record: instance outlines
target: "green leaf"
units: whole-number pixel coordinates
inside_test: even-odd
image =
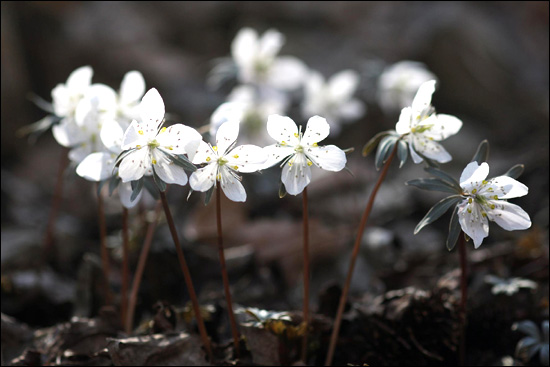
[[[437,168],[433,167],[425,167],[424,170],[429,173],[433,175],[438,177],[447,182],[457,189],[458,192],[462,191],[462,188],[461,188],[459,183],[455,178],[443,171]]]
[[[144,187],[155,200],[159,200],[160,199],[160,195],[158,189],[151,179],[144,179]]]
[[[161,149],[158,149],[166,156],[175,164],[179,166],[188,172],[194,172],[198,169],[196,166],[192,164],[186,156],[182,154],[171,154]]]
[[[400,139],[398,142],[397,155],[398,158],[400,162],[399,167],[400,168],[403,166],[406,161],[408,157],[408,143]]]
[[[101,191],[104,186],[108,180],[109,179],[106,179],[98,182],[97,191],[97,195],[100,196]]]
[[[476,152],[471,161],[471,162],[475,161],[479,164],[484,163],[482,162],[487,162],[489,153],[489,144],[488,140],[484,139],[479,145]]]
[[[378,147],[375,159],[375,166],[378,171],[386,161],[398,138],[397,136],[386,136],[380,143]]]
[[[458,207],[457,205],[453,211],[449,225],[449,231],[448,236],[446,242],[446,246],[449,251],[451,251],[455,246],[459,236],[462,232],[458,216]]]
[[[121,181],[121,180],[118,175],[112,175],[109,181],[109,196],[112,196],[112,194],[116,188],[117,188]]]
[[[142,177],[141,179],[133,181],[131,181],[132,193],[130,199],[130,201],[134,201],[138,196],[142,189],[144,185],[143,180],[144,182],[144,178]]]
[[[280,182],[279,187],[279,198],[283,198],[287,193],[286,188],[282,182]]]
[[[162,192],[164,192],[166,189],[166,183],[157,175],[153,165],[153,179],[158,189]]]
[[[113,170],[114,172],[114,168],[117,167],[124,158],[136,150],[138,148],[134,148],[124,151],[122,151],[117,157],[114,165]]]
[[[214,184],[210,189],[206,191],[204,202],[205,207],[207,205],[208,205],[211,200],[213,193],[216,188]]]
[[[420,222],[419,222],[414,231],[414,234],[417,234],[422,228],[440,218],[451,206],[455,205],[463,199],[459,196],[450,196],[443,199],[437,203],[431,208]]]
[[[522,164],[516,164],[507,171],[504,175],[515,179],[519,178],[524,171],[524,165]]]
[[[362,154],[365,158],[378,144],[381,140],[383,138],[388,135],[390,135],[392,131],[390,130],[388,131],[384,131],[377,134],[367,142],[363,148],[362,153]]]
[[[454,186],[439,178],[426,178],[422,179],[416,179],[406,182],[406,185],[413,186],[417,187],[424,190],[446,192],[456,194],[461,194],[461,190],[457,190]]]

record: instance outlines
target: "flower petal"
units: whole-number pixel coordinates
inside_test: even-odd
[[[72,95],[83,94],[90,85],[93,73],[92,67],[88,66],[83,66],[73,71],[69,76],[66,83],[66,87]]]
[[[285,38],[283,34],[273,29],[269,29],[263,34],[259,42],[258,57],[262,59],[273,59],[279,52],[285,41]]]
[[[431,102],[432,95],[435,90],[436,80],[429,80],[431,81],[424,82],[419,88],[414,98],[411,106],[414,114],[418,114],[430,106]]]
[[[258,51],[258,35],[256,31],[250,28],[242,28],[238,33],[234,39],[231,46],[231,52],[233,58],[239,66],[250,65],[253,61]]]
[[[520,182],[510,177],[506,176],[499,176],[489,180],[487,184],[481,189],[479,191],[480,194],[485,194],[489,193],[490,197],[496,195],[500,199],[506,199],[520,197],[524,196],[528,194],[528,187]]]
[[[268,84],[278,89],[289,90],[293,90],[301,86],[303,83],[307,74],[307,68],[302,61],[294,57],[288,56],[279,57],[274,61],[268,76]]]
[[[263,168],[268,157],[263,148],[253,145],[242,145],[235,148],[224,157],[228,162],[227,164],[236,171],[244,173],[249,173],[257,171]]]
[[[116,154],[107,152],[98,152],[87,155],[76,168],[76,173],[80,176],[90,181],[94,181],[98,182],[106,179],[112,176]]]
[[[494,204],[496,209],[489,210],[487,213],[489,219],[493,221],[507,231],[527,229],[531,227],[531,221],[529,216],[520,206],[504,201],[497,200],[488,202]]]
[[[145,81],[142,74],[138,71],[131,71],[126,73],[122,81],[119,93],[120,102],[124,104],[129,104],[134,102],[138,103],[140,99],[144,95],[145,91]]]
[[[423,160],[423,159],[415,150],[414,143],[413,145],[414,139],[413,134],[410,134],[408,138],[408,144],[410,152],[412,158],[414,163],[417,164],[421,163]]]
[[[315,147],[311,147],[307,148],[306,153],[307,157],[310,158],[315,165],[325,170],[338,172],[343,169],[347,161],[346,156],[344,151],[334,145],[326,145],[328,146]]]
[[[138,180],[149,170],[151,169],[151,163],[149,157],[149,147],[143,147],[136,150],[126,156],[121,162],[119,168],[119,176],[122,180],[122,182],[127,182],[131,181]]]
[[[463,231],[474,241],[475,248],[478,248],[481,244],[484,238],[488,236],[489,228],[487,218],[482,215],[479,205],[474,203],[469,205],[467,199],[463,203],[459,204],[458,209],[459,222]]]
[[[149,134],[156,133],[158,127],[162,122],[164,118],[165,112],[165,106],[163,100],[158,91],[154,88],[152,88],[143,97],[139,106],[139,111],[142,122],[144,126],[144,133]]]
[[[152,154],[156,162],[153,166],[154,170],[161,180],[168,184],[177,184],[183,186],[188,183],[188,178],[186,173],[184,169],[178,165],[172,162],[165,154],[161,152],[157,149],[153,149],[153,153]]]
[[[227,121],[220,126],[216,134],[216,143],[217,151],[220,156],[224,155],[237,139],[239,133],[239,129],[240,121]]]
[[[399,119],[396,125],[396,132],[401,135],[405,134],[410,133],[411,129],[411,124],[412,110],[410,107],[406,107],[401,110],[401,111]]]
[[[304,154],[297,154],[287,162],[283,167],[281,179],[287,192],[292,195],[297,195],[302,192],[305,187],[311,182],[311,169],[307,164],[307,160]]]
[[[467,189],[472,186],[480,186],[481,182],[486,179],[489,173],[489,168],[488,163],[484,162],[480,165],[475,161],[469,163],[463,171],[460,178],[460,185],[463,189]]]
[[[218,107],[213,113],[210,119],[210,135],[215,136],[219,126],[225,122],[234,120],[235,121],[242,121],[246,110],[245,104],[238,102],[225,102]]]
[[[328,83],[331,99],[336,103],[340,103],[344,101],[348,100],[352,97],[356,90],[358,86],[360,81],[360,77],[358,73],[352,70],[343,70],[334,75],[329,79]]]
[[[192,189],[200,192],[204,192],[210,189],[215,183],[218,165],[216,162],[214,162],[192,173],[189,179],[189,183]]]
[[[325,139],[329,135],[330,131],[330,126],[325,118],[318,116],[314,116],[309,119],[307,124],[306,129],[301,140],[302,143],[309,146],[319,142]]]
[[[85,142],[78,145],[69,151],[68,155],[69,159],[73,162],[79,163],[83,161],[86,157],[95,151],[95,146],[94,146],[88,142]]]
[[[284,145],[294,146],[299,143],[298,136],[298,129],[294,121],[288,117],[275,114],[268,116],[267,127],[268,134],[280,144]]]
[[[190,157],[191,162],[195,164],[210,163],[218,159],[217,153],[212,150],[211,146],[203,141],[200,141],[199,145],[194,154],[192,154],[192,158]]]
[[[131,201],[131,196],[133,191],[130,182],[120,182],[118,189],[120,200],[123,206],[129,209],[133,208],[139,201],[143,193],[143,189],[134,200],[135,201]]]
[[[454,135],[461,129],[462,125],[462,121],[454,116],[450,115],[442,114],[433,115],[428,119],[434,125],[424,133],[424,135],[438,141],[444,140],[450,136]]]
[[[119,154],[122,150],[121,148],[124,135],[124,131],[121,126],[117,121],[113,120],[107,120],[102,123],[100,133],[100,137],[103,144],[110,151]]]
[[[266,169],[271,167],[280,162],[289,156],[295,153],[294,147],[288,146],[281,146],[277,144],[272,144],[274,145],[267,146],[263,148],[266,155],[267,155],[267,161],[263,164],[261,169]]]
[[[352,120],[357,119],[364,115],[366,110],[366,107],[363,102],[357,99],[353,99],[346,102],[339,106],[338,111],[339,116],[344,120]]]
[[[428,138],[423,134],[415,134],[411,134],[415,151],[427,158],[434,160],[440,163],[445,163],[451,161],[452,159],[451,155],[444,149],[442,145]]]
[[[83,142],[87,139],[87,135],[82,130],[76,123],[73,118],[64,118],[57,124],[53,125],[52,130],[53,135],[56,141],[61,145],[65,147],[69,147],[74,146]]]
[[[246,201],[246,193],[244,188],[235,174],[225,165],[221,167],[220,172],[221,179],[219,184],[227,197],[231,200],[237,202],[242,202]]]
[[[135,148],[138,146],[144,147],[147,146],[149,137],[146,133],[146,127],[142,124],[134,120],[126,130],[124,133],[121,146],[122,150],[126,150]]]
[[[161,147],[173,154],[184,154],[189,153],[194,154],[197,148],[202,140],[202,136],[194,129],[188,126],[181,124],[176,124],[168,127],[166,129],[162,128],[156,138]]]

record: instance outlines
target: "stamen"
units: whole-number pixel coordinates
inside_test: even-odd
[[[473,200],[471,199],[473,198],[468,198],[468,203],[471,204]]]
[[[299,136],[299,134],[298,133],[294,133],[294,135],[297,139]]]
[[[307,161],[307,165],[309,166],[313,166],[311,165],[313,164],[311,160],[308,159]]]
[[[143,130],[140,130],[137,132],[141,135],[143,135],[144,134]]]
[[[213,151],[217,151],[218,147],[217,149],[217,146],[214,146],[212,147]]]
[[[318,147],[318,142],[317,144],[316,142],[311,145],[314,147]]]
[[[496,195],[494,195],[493,198],[494,200],[498,200],[498,196]]]
[[[495,205],[493,204],[489,207],[491,207],[491,209],[495,209]]]
[[[152,159],[152,164],[157,164],[157,163],[156,159]]]
[[[211,157],[207,157],[206,160],[208,162],[212,161],[211,160]]]
[[[161,131],[160,129],[160,133],[161,133],[165,132],[167,128],[166,127],[162,127]]]
[[[287,143],[284,141],[283,140],[280,144],[283,146],[285,146]]]
[[[476,194],[477,193],[477,189],[473,189],[472,192],[472,194]]]
[[[239,156],[240,155],[236,154],[233,156],[235,159],[239,158]]]
[[[236,170],[238,169],[238,166],[236,165],[232,167]]]

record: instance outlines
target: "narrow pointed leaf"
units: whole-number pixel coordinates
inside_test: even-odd
[[[363,148],[362,153],[362,154],[365,158],[378,144],[381,140],[383,138],[387,136],[388,135],[390,135],[391,131],[384,131],[377,134],[367,142]]]
[[[162,192],[164,192],[166,189],[166,183],[160,179],[160,178],[156,173],[154,167],[153,168],[153,179],[158,189]]]
[[[158,189],[151,179],[144,179],[144,187],[155,200],[159,200],[160,199],[160,195]]]
[[[106,180],[99,181],[97,187],[97,195],[99,196],[100,194],[102,189],[106,183],[107,183],[108,179],[104,179]]]
[[[131,181],[132,193],[130,199],[130,201],[134,201],[136,199],[143,188],[144,184],[143,182],[144,180],[143,176],[141,179],[133,181]]]
[[[280,182],[279,189],[279,197],[282,198],[287,194],[286,188],[282,182]]]
[[[443,199],[434,205],[428,212],[420,222],[419,222],[414,231],[414,234],[417,234],[422,228],[440,218],[448,209],[462,200],[461,196],[450,196]]]
[[[524,171],[524,165],[522,164],[517,164],[510,168],[504,175],[512,178],[516,179],[520,177]]]
[[[375,159],[375,165],[377,170],[379,170],[387,159],[387,158],[394,146],[398,137],[394,136],[386,136],[380,143],[378,147]]]
[[[137,149],[138,148],[135,148],[124,151],[122,151],[117,157],[114,165],[113,170],[114,172],[114,168],[119,166],[120,163],[124,158]]]
[[[437,168],[433,167],[425,167],[424,170],[429,173],[433,175],[438,177],[447,182],[457,189],[457,191],[461,191],[462,190],[459,183],[455,178],[443,171]]]
[[[118,175],[112,175],[109,181],[109,195],[112,196],[112,194],[116,188],[117,188],[121,181],[121,180]]]
[[[406,185],[413,186],[417,187],[424,190],[446,192],[456,194],[460,194],[462,190],[457,190],[454,186],[439,178],[425,178],[421,179],[416,179],[406,182]]]
[[[400,162],[399,167],[400,168],[404,165],[408,157],[408,146],[406,142],[402,140],[398,140],[397,156]]]
[[[526,321],[517,322],[512,325],[512,330],[517,330],[538,340],[542,339],[541,338],[540,332],[537,326],[534,322],[529,320],[524,320]]]
[[[449,251],[451,251],[455,246],[459,236],[462,232],[458,216],[458,205],[453,211],[450,222],[449,227],[449,231],[448,236],[446,242],[446,246]]]
[[[479,164],[484,163],[482,162],[487,162],[489,153],[489,144],[488,140],[483,140],[479,145],[476,152],[471,161],[471,162],[475,161]]]
[[[39,96],[33,93],[30,93],[27,97],[28,99],[41,109],[51,114],[55,114],[54,108],[52,103],[48,102]]]
[[[159,149],[162,153],[168,157],[173,163],[179,166],[188,172],[193,172],[197,170],[196,166],[192,164],[186,156],[182,154],[172,154],[168,153],[161,149]]]
[[[59,120],[59,118],[53,115],[48,115],[43,118],[29,125],[24,126],[15,131],[16,137],[20,138],[31,134],[35,134],[39,135],[49,129],[53,124]]]
[[[205,207],[207,205],[208,205],[211,200],[213,193],[215,189],[215,185],[213,185],[210,189],[206,191],[204,202]]]

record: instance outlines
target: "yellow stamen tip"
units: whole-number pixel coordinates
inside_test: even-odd
[[[496,195],[494,195],[493,198],[494,200],[498,200],[498,196]]]
[[[154,158],[152,161],[152,164],[157,164],[157,162]]]
[[[299,136],[299,134],[298,133],[294,133],[294,135],[297,139]]]
[[[318,143],[313,143],[312,146],[314,147],[318,147]]]
[[[207,162],[210,162],[211,160],[210,156],[209,158],[208,156],[206,159]]]
[[[482,216],[485,217],[487,217],[487,213],[483,212],[482,211]]]
[[[238,166],[236,165],[232,167],[236,170],[238,169]]]
[[[235,159],[239,158],[239,156],[240,155],[236,154],[233,156]]]
[[[290,165],[288,166],[292,166],[292,162],[287,163]]]
[[[313,163],[309,160],[308,159],[307,164],[308,166],[312,166]]]
[[[221,179],[221,174],[218,174],[216,177],[219,182]]]
[[[171,146],[168,147],[169,150],[173,150],[173,147]]]
[[[491,207],[491,209],[495,209],[495,205],[493,204],[489,207]]]
[[[469,208],[467,209],[468,213],[472,213],[472,210]]]
[[[215,151],[217,151],[218,147],[217,149],[217,146],[213,146],[212,149]]]
[[[473,198],[468,198],[468,203],[471,204],[473,200],[471,199]]]
[[[137,132],[141,135],[143,135],[144,134],[143,130],[140,130]]]
[[[282,146],[286,145],[286,143],[287,142],[283,141],[281,143]]]
[[[141,145],[137,145],[136,147],[137,149],[141,149]]]
[[[161,133],[165,132],[167,128],[165,127],[164,127],[160,130],[160,134]]]
[[[489,181],[484,180],[483,179],[482,184],[486,185],[488,182]]]
[[[474,194],[478,193],[477,192],[477,189],[473,189],[472,192]]]

